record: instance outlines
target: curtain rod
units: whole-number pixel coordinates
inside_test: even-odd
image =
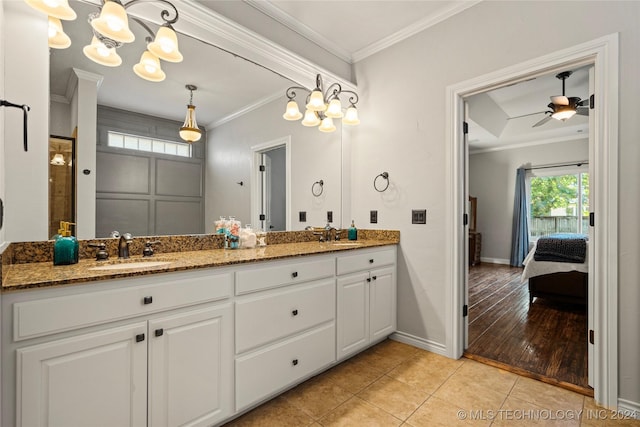
[[[558,164],[539,166],[535,166],[527,168],[525,168],[525,171],[529,171],[539,169],[555,168],[562,167],[573,166],[577,166],[579,167],[583,165],[587,165],[590,163],[586,160],[584,161],[572,162],[570,163]]]

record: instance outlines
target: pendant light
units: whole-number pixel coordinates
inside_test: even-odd
[[[186,116],[185,121],[179,132],[180,137],[187,142],[191,143],[199,141],[202,135],[201,131],[198,127],[196,120],[195,111],[195,107],[193,104],[193,91],[197,90],[197,86],[189,84],[185,86],[190,92],[190,98]]]
[[[144,79],[153,82],[158,82],[163,81],[167,76],[161,68],[159,59],[152,53],[147,50],[142,54],[139,62],[133,68],[135,74]]]
[[[159,58],[169,62],[177,63],[182,61],[183,57],[178,48],[178,42],[176,33],[169,24],[165,24],[158,29],[154,41],[148,44],[148,50]]]
[[[91,21],[91,25],[97,32],[106,37],[121,43],[129,43],[134,41],[135,37],[129,28],[128,21],[128,17],[124,7],[116,1],[108,0],[103,5],[99,16]]]
[[[64,31],[60,19],[50,16],[49,15],[48,22],[48,46],[52,48],[59,49],[63,49],[68,48],[71,44],[71,40],[68,35]]]
[[[121,58],[116,52],[115,48],[110,48],[106,46],[94,36],[92,39],[91,44],[84,47],[83,52],[88,58],[97,63],[103,65],[113,67],[119,66],[122,62]]]

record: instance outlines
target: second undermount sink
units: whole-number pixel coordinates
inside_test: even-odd
[[[138,261],[109,264],[89,268],[89,270],[99,271],[120,270],[124,270],[145,268],[166,266],[172,263],[169,261],[150,261]]]

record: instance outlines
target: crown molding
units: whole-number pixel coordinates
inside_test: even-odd
[[[231,121],[241,116],[259,108],[272,102],[276,100],[280,99],[284,101],[283,93],[275,93],[271,95],[259,100],[256,102],[248,105],[243,108],[236,111],[220,119],[206,125],[205,128],[208,129],[214,128]]]
[[[430,15],[419,21],[414,23],[399,31],[375,42],[353,53],[351,62],[354,63],[362,60],[378,52],[404,40],[461,12],[481,2],[483,0],[471,0],[453,3],[444,9],[435,14]]]
[[[584,134],[584,136],[578,138],[574,135],[570,135],[566,136],[550,138],[527,142],[523,142],[521,143],[504,145],[499,147],[494,147],[482,148],[476,149],[470,148],[469,155],[479,154],[484,153],[531,147],[548,144],[562,142],[578,141],[583,140],[588,138],[588,134]]]

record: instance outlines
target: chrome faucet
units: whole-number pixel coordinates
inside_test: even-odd
[[[335,239],[337,232],[336,228],[332,227],[328,222],[324,229],[324,240],[328,242],[329,242]],[[334,238],[332,240],[331,236],[333,230],[333,234]]]
[[[132,235],[129,233],[125,233],[121,234],[117,231],[111,232],[111,237],[115,238],[119,237],[118,248],[118,258],[127,259],[129,258],[129,244],[132,239]]]

